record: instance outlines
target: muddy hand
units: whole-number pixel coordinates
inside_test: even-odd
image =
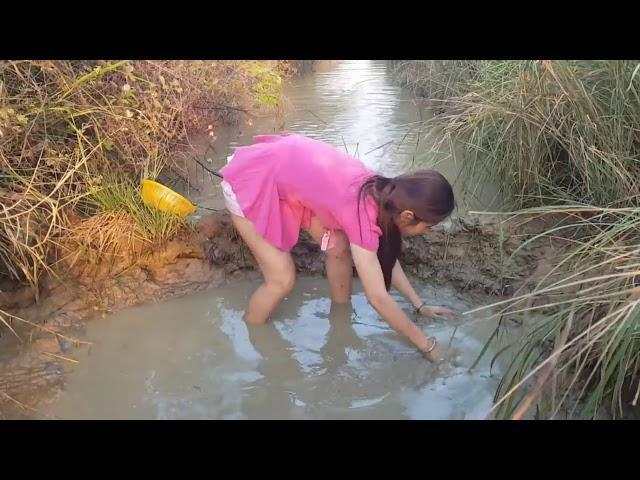
[[[423,316],[437,318],[453,318],[456,314],[454,311],[445,307],[431,306],[425,306],[420,309],[419,313]]]

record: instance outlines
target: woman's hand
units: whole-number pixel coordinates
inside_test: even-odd
[[[420,315],[429,317],[440,318],[450,318],[454,316],[455,312],[447,308],[434,306],[433,307],[422,304],[418,309],[421,300],[411,285],[399,262],[397,260],[392,272],[392,285],[410,302]]]
[[[433,337],[429,337],[430,345],[424,349],[421,350],[426,359],[436,364],[450,363],[455,364],[459,352],[458,349],[441,347]]]
[[[421,351],[426,355],[431,354],[428,358],[433,358],[439,353],[435,351],[434,344],[406,314],[386,290],[382,271],[379,261],[375,252],[369,251],[351,243],[352,256],[365,293],[370,303],[391,328],[408,339]]]
[[[435,338],[429,338],[430,344],[426,349],[421,349],[424,356],[429,360],[435,363],[439,363],[444,360],[444,356],[442,351],[439,346]]]
[[[452,318],[456,315],[454,311],[445,307],[423,305],[417,310],[419,314],[426,317],[439,318]]]

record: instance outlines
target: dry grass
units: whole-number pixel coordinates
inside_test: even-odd
[[[27,282],[37,289],[39,278],[55,261],[58,246],[69,238],[87,251],[95,247],[100,250],[114,245],[115,239],[133,220],[137,226],[134,235],[149,242],[162,241],[177,232],[179,220],[141,207],[136,190],[140,178],[155,179],[163,169],[177,168],[171,160],[187,148],[189,134],[215,122],[233,122],[250,111],[277,107],[281,93],[281,77],[292,72],[286,61],[123,61],[0,61],[0,275]],[[86,216],[101,215],[88,223],[77,222],[78,215]],[[104,228],[97,235],[89,235],[89,227]]]
[[[465,150],[467,164],[477,179],[499,179],[506,198],[511,198],[516,206],[527,207],[564,202],[611,207],[626,204],[638,205],[640,190],[640,81],[637,62],[625,61],[521,61],[517,62],[480,62],[475,80],[465,83],[462,95],[447,99],[445,113],[433,120],[442,127],[441,142],[460,142]]]

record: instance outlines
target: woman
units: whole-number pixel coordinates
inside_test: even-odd
[[[300,230],[304,228],[326,253],[326,269],[332,300],[338,303],[350,303],[354,263],[369,302],[393,329],[407,338],[430,360],[440,361],[442,356],[435,339],[427,337],[406,315],[388,292],[393,285],[414,307],[419,315],[448,318],[454,313],[446,308],[426,306],[414,291],[397,259],[401,248],[402,236],[420,235],[450,215],[454,207],[454,198],[451,186],[441,173],[426,171],[403,175],[390,179],[375,174],[357,159],[327,144],[298,135],[264,135],[255,137],[257,144],[238,148],[222,171],[225,202],[237,230],[253,254],[264,277],[264,282],[252,295],[245,312],[245,320],[250,324],[262,324],[292,289],[295,281],[295,268],[290,252],[298,240]]]

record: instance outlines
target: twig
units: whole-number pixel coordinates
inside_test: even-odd
[[[418,131],[418,134],[416,140],[416,144],[414,150],[414,152],[412,158],[412,162],[411,166],[413,169],[413,167],[415,163],[415,156],[418,150],[418,148],[420,141],[420,131]],[[420,116],[421,118],[421,113]]]
[[[383,330],[390,330],[390,328],[382,326],[372,324],[356,321],[352,321],[352,324],[356,325],[355,324],[367,326],[377,328]]]
[[[456,325],[452,334],[449,341],[447,348],[450,348],[456,333],[458,328],[458,325]]]
[[[310,113],[315,117],[320,120],[320,121],[326,125],[328,125],[328,123],[319,116],[312,111],[307,109],[306,111]]]
[[[25,323],[33,327],[41,330],[56,336],[64,339],[74,344],[79,344],[92,345],[92,342],[88,342],[68,337],[48,328],[47,328],[24,319],[13,315],[7,314],[10,318]]]
[[[409,129],[405,134],[401,140],[398,144],[396,148],[396,152],[397,152],[404,142],[404,141],[408,135],[413,129],[414,128],[413,126],[409,128]]]
[[[76,360],[49,352],[41,352],[45,355],[64,360],[70,362],[70,363],[79,364],[80,362]]]
[[[341,140],[342,138],[343,145],[347,154],[349,154],[349,152],[345,141],[343,136],[341,134]]]
[[[365,153],[364,155],[368,155],[368,154],[373,152],[390,144],[394,142],[393,141],[394,140],[389,141]]]
[[[196,158],[193,158],[193,160],[197,163],[205,170],[209,173],[220,178],[224,178],[221,174],[217,172],[210,169],[206,166],[200,161]]]
[[[635,407],[637,404],[638,400],[640,396],[640,381],[638,384],[638,387],[634,398],[631,404],[631,405]]]
[[[2,396],[18,405],[21,409],[29,410],[33,412],[38,413],[36,409],[33,408],[18,401],[3,391],[0,391],[0,393]]]
[[[220,212],[224,210],[222,209],[217,209],[204,206],[203,206],[199,204],[193,204],[197,207],[206,210],[216,212]]]
[[[239,111],[248,115],[253,116],[248,110],[243,108],[209,102],[206,103],[208,104],[204,106],[202,105],[194,105],[194,108],[199,109],[227,110]]]
[[[1,323],[7,327],[16,337],[19,341],[21,343],[22,343],[22,339],[12,327],[8,321],[4,319],[3,314],[8,315],[7,313],[0,310],[0,323]]]

